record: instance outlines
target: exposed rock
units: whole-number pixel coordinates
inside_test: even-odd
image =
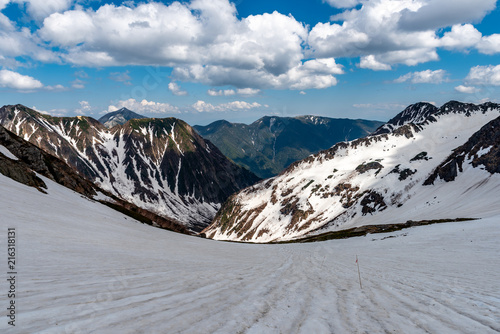
[[[361,174],[365,173],[370,170],[372,170],[374,169],[379,171],[385,167],[377,161],[373,161],[375,162],[370,162],[362,164],[357,167],[356,166],[356,171],[357,171]]]
[[[464,163],[466,160],[475,168],[482,166],[490,173],[500,173],[500,117],[485,125],[477,132],[463,145],[455,149],[453,153],[435,169],[433,173],[425,180],[424,185],[429,185],[434,184],[437,178],[439,178],[447,182],[454,181],[458,175],[459,172],[463,172]]]

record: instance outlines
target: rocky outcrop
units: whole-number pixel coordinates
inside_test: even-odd
[[[490,173],[500,173],[500,117],[485,125],[477,132],[463,145],[455,149],[453,153],[444,161],[439,165],[424,183],[424,185],[433,185],[438,178],[448,182],[455,180],[459,173],[463,172],[464,162],[467,161],[475,168],[481,166]]]

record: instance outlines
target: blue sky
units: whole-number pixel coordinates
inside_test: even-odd
[[[468,102],[500,101],[500,13],[495,0],[313,0],[309,1],[219,0],[203,0],[150,2],[73,0],[0,0],[0,97],[2,105],[19,103],[58,116],[88,115],[98,119],[103,113],[124,107],[150,117],[178,117],[192,124],[206,124],[219,119],[249,123],[264,115],[290,116],[308,114],[338,117],[387,120],[411,103],[426,101],[440,105],[452,99]]]

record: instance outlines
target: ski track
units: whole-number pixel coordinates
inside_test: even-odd
[[[10,190],[0,192],[1,225],[4,232],[8,227],[16,227],[18,252],[17,313],[16,328],[8,327],[5,318],[0,324],[1,333],[308,333],[500,333],[500,264],[498,259],[500,230],[497,217],[471,222],[452,223],[413,228],[393,233],[307,244],[257,245],[219,242],[180,235],[141,224],[55,184],[44,178],[49,187],[49,196],[0,176],[0,188]],[[355,261],[356,254],[359,259],[363,288],[360,289]],[[4,278],[1,283],[2,291],[8,291]],[[395,238],[381,239],[389,234]]]

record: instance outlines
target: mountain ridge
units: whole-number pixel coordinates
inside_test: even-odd
[[[225,120],[216,121],[206,126],[194,126],[194,129],[204,137],[212,141],[225,155],[238,164],[247,168],[262,178],[272,177],[278,174],[291,163],[330,147],[338,142],[365,136],[378,128],[383,122],[356,119],[334,118],[306,115],[305,116],[289,117],[265,116],[250,124],[236,123],[231,123]]]

